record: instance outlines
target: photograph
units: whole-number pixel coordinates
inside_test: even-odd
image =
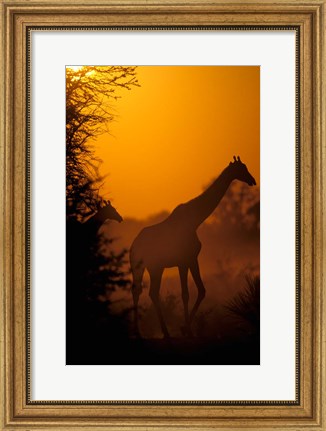
[[[260,365],[260,66],[121,66],[66,65],[66,365]]]

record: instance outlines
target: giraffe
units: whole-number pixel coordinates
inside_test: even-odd
[[[239,157],[234,157],[234,161],[229,164],[218,177],[203,193],[191,200],[176,207],[165,220],[157,224],[144,228],[135,239],[130,249],[130,263],[133,280],[132,291],[134,306],[134,321],[136,333],[140,336],[138,326],[138,303],[142,288],[142,277],[146,268],[150,277],[150,287],[149,294],[157,313],[160,324],[164,337],[169,338],[169,333],[162,312],[159,292],[164,268],[178,267],[180,280],[185,322],[185,333],[191,336],[191,324],[205,295],[205,288],[201,277],[198,258],[201,248],[201,243],[196,232],[199,227],[217,207],[233,180],[238,180],[246,183],[250,186],[256,185],[255,180]],[[189,299],[188,284],[188,273],[189,269],[198,291],[197,299],[190,313],[188,306]]]
[[[87,264],[89,257],[92,252],[92,248],[97,245],[98,237],[98,232],[100,228],[105,222],[107,220],[114,220],[119,222],[123,222],[123,218],[111,204],[110,201],[103,201],[104,204],[97,204],[97,211],[93,214],[83,223],[73,220],[67,221],[66,228],[66,247],[67,259],[69,259],[69,263],[72,267],[76,267],[78,270]]]
[[[104,201],[104,207],[100,203],[97,207],[97,212],[87,219],[82,225],[83,229],[87,229],[87,235],[91,236],[91,237],[95,238],[101,226],[108,220],[114,220],[119,222],[119,223],[123,221],[123,219],[116,209],[112,206],[110,201]]]

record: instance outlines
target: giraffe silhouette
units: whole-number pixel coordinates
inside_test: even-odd
[[[105,200],[103,201],[104,205],[99,203],[97,206],[97,211],[83,223],[81,225],[84,232],[84,236],[87,238],[94,239],[97,235],[100,228],[107,220],[114,220],[120,222],[124,221],[122,217],[112,205],[110,201]]]
[[[234,157],[234,161],[229,164],[218,177],[203,193],[191,200],[176,207],[168,217],[160,223],[144,228],[135,239],[130,250],[130,262],[133,279],[132,290],[134,305],[134,320],[136,332],[139,336],[138,321],[138,303],[142,288],[142,280],[145,269],[149,272],[150,280],[150,289],[149,294],[156,310],[164,337],[169,338],[169,333],[162,312],[159,294],[163,270],[170,267],[178,267],[181,284],[182,298],[184,308],[185,326],[184,331],[187,335],[191,335],[191,324],[200,305],[205,296],[205,288],[201,277],[198,258],[201,248],[201,244],[196,232],[198,228],[215,209],[223,197],[233,180],[238,180],[246,183],[250,186],[256,185],[255,180],[239,157]],[[188,306],[189,299],[188,284],[188,273],[189,269],[198,291],[197,299],[190,313]]]

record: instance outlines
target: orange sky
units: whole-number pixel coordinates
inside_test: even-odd
[[[260,70],[258,66],[143,66],[137,68],[138,79],[141,87],[121,91],[122,98],[114,105],[117,114],[116,121],[110,124],[111,135],[107,134],[101,136],[95,141],[96,156],[103,160],[100,173],[107,176],[100,194],[109,199],[123,217],[143,218],[164,210],[171,211],[175,206],[192,198],[202,192],[203,187],[215,179],[231,160],[233,155],[239,155],[259,185],[260,85]]]

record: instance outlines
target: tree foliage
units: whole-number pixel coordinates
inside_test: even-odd
[[[260,224],[260,191],[259,187],[248,187],[245,183],[239,182],[232,183],[214,215],[215,221],[219,223],[225,230],[227,226],[231,230],[240,230],[250,232],[251,235],[255,232],[259,234]]]
[[[115,117],[113,103],[121,97],[120,90],[131,90],[134,86],[139,86],[136,76],[136,68],[129,66],[83,66],[81,67],[66,67],[66,74],[66,191],[67,217],[76,219],[80,221],[95,211],[101,200],[99,193],[99,185],[100,179],[98,169],[100,161],[95,156],[91,141],[103,133],[109,131],[109,124]]]
[[[115,118],[114,104],[123,94],[123,90],[129,90],[138,85],[135,67],[105,66],[84,66],[82,67],[67,67],[66,72],[66,232],[66,260],[67,354],[68,362],[75,363],[75,354],[86,338],[92,340],[101,327],[103,332],[115,331],[117,326],[124,327],[120,318],[113,318],[109,311],[112,291],[128,287],[127,275],[124,269],[125,251],[103,255],[102,248],[108,249],[112,240],[103,235],[99,235],[97,230],[89,232],[86,218],[106,204],[99,191],[101,179],[98,171],[101,161],[96,158],[92,142],[101,134],[109,131],[109,124]]]

